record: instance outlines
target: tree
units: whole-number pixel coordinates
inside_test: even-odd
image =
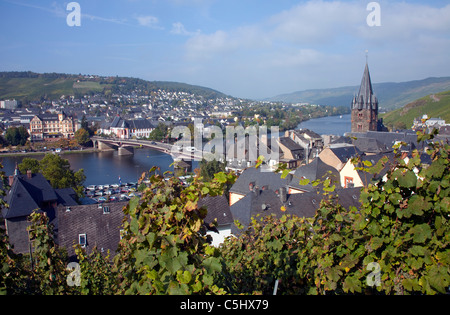
[[[11,145],[16,146],[21,145],[25,145],[29,137],[29,135],[25,127],[21,126],[19,127],[12,127],[7,130],[5,136],[6,139]]]
[[[161,141],[166,138],[168,132],[168,128],[165,124],[161,123],[159,123],[157,127],[151,132],[149,138],[150,140]]]
[[[62,158],[58,155],[52,154],[47,154],[39,163],[41,172],[45,178],[49,181],[53,188],[73,188],[77,193],[80,197],[83,193],[83,184],[86,179],[83,168],[75,172],[70,169],[70,164],[67,160]]]
[[[85,129],[83,128],[81,128],[77,130],[75,134],[75,138],[80,145],[85,146],[91,141],[90,138],[89,132]]]
[[[31,158],[24,158],[20,164],[19,163],[18,168],[21,174],[26,174],[28,170],[29,171],[30,171],[34,174],[36,174],[40,172],[40,164],[38,160]]]
[[[207,161],[203,159],[200,163],[200,175],[205,181],[209,181],[213,180],[215,174],[222,172],[225,172],[225,164],[220,162],[216,160],[211,161]]]

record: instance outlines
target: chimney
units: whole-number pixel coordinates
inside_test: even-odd
[[[14,176],[9,176],[9,186],[12,187],[14,180]]]
[[[285,203],[287,200],[287,189],[285,187],[281,187],[279,190],[280,194],[279,192],[280,201],[283,203]]]
[[[30,179],[32,178],[32,171],[31,170],[27,170],[27,178]]]

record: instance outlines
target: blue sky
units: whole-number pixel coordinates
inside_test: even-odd
[[[364,69],[365,51],[369,50],[369,63],[373,82],[397,82],[422,79],[433,76],[450,76],[450,5],[448,1],[415,1],[379,0],[381,25],[370,27],[367,22],[369,0],[337,1],[248,0],[78,0],[81,10],[81,27],[69,27],[66,22],[68,1],[54,0],[0,0],[0,71],[26,71],[129,76],[150,80],[177,81],[209,87],[233,96],[258,99],[301,90],[358,85]]]

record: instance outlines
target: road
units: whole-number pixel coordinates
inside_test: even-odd
[[[116,138],[112,138],[92,137],[92,142],[98,141],[107,143],[112,144],[117,146],[122,145],[128,145],[135,146],[146,147],[171,155],[173,159],[182,159],[186,160],[193,159],[202,160],[202,152],[197,151],[193,152],[188,152],[185,150],[175,151],[173,145],[165,143],[155,141],[145,140],[123,139]]]

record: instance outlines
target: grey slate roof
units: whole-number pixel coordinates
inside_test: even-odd
[[[249,194],[250,190],[249,186],[251,183],[254,187],[258,187],[260,188],[265,187],[268,189],[276,190],[282,187],[286,187],[290,182],[292,178],[288,176],[286,179],[282,179],[280,174],[272,172],[262,172],[261,169],[249,168],[244,171],[239,177],[234,184],[230,190],[231,193],[235,193],[243,195]]]
[[[233,223],[233,218],[230,209],[229,202],[225,196],[221,196],[213,197],[209,196],[202,199],[198,202],[198,207],[206,207],[208,211],[207,215],[205,219],[205,223],[209,225],[211,223],[216,219],[219,227],[222,226],[229,225]]]
[[[95,246],[99,250],[103,250],[105,256],[109,249],[113,257],[120,240],[120,229],[124,217],[123,208],[129,202],[117,202],[100,205],[96,204],[92,205],[70,206],[70,210],[65,206],[59,206],[57,210],[58,230],[58,242],[59,246],[66,248],[70,257],[74,255],[73,245],[78,244],[78,238],[79,234],[86,234],[87,243],[86,250],[88,255]],[[109,207],[109,213],[104,215],[103,211],[103,206]]]
[[[363,152],[360,150],[355,146],[342,145],[338,145],[334,144],[329,147],[329,148],[342,163],[346,163],[348,160],[356,155],[362,155]]]
[[[326,164],[318,157],[309,164],[299,167],[295,172],[291,182],[289,183],[289,187],[308,192],[316,191],[316,187],[313,187],[311,183],[307,185],[300,185],[299,183],[301,179],[308,179],[311,181],[320,180],[324,180],[329,177],[337,187],[340,186],[339,173],[335,168],[330,166]],[[316,186],[320,188],[322,186]]]
[[[369,70],[367,62],[366,64],[358,95],[353,99],[352,108],[361,110],[362,109],[369,109],[378,110],[378,100],[373,92],[371,80]]]
[[[270,190],[259,190],[249,194],[239,201],[234,204],[230,207],[234,220],[236,220],[245,227],[250,226],[251,218],[260,215],[265,216],[270,215],[274,215],[279,218],[284,215],[290,215],[307,218],[315,215],[323,196],[314,192],[299,194],[287,194],[285,201],[281,199],[281,194]],[[348,188],[346,189],[337,189],[334,194],[338,199],[338,203],[347,209],[351,206],[360,209],[360,204],[359,200],[361,188]],[[232,234],[239,235],[242,231],[237,228],[234,223],[232,226]],[[282,205],[286,208],[285,212],[281,211]]]
[[[5,201],[10,207],[2,210],[3,217],[7,219],[28,216],[35,210],[42,207],[43,203],[51,201],[58,201],[58,199],[62,202],[74,202],[69,196],[74,194],[72,189],[73,193],[66,191],[65,192],[61,191],[61,195],[59,197],[57,194],[42,174],[33,174],[29,179],[27,175],[19,175],[15,176],[11,189],[7,194]]]
[[[154,124],[150,121],[146,119],[142,119],[128,120],[123,119],[119,116],[116,116],[109,126],[111,128],[119,128],[140,129],[150,129],[154,128]]]

